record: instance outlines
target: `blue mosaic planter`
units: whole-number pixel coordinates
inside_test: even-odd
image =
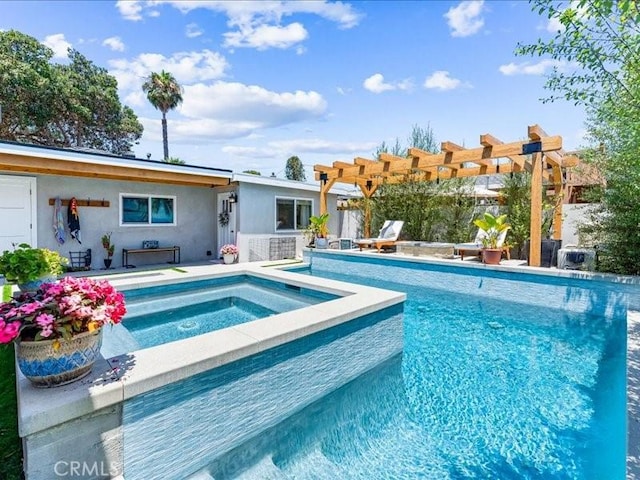
[[[56,277],[51,275],[46,275],[37,279],[24,283],[19,283],[18,288],[23,292],[36,292],[41,285],[45,283],[52,283],[56,281]]]
[[[27,378],[37,387],[49,387],[63,385],[77,380],[89,374],[92,367],[99,354],[102,341],[102,328],[92,332],[86,332],[75,336],[70,340],[59,339],[61,346],[56,352],[53,347],[53,340],[37,341],[20,341],[16,343],[16,354],[19,368],[23,375]]]

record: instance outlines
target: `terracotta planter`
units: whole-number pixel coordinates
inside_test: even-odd
[[[496,265],[500,264],[501,259],[502,255],[502,249],[486,249],[486,248],[482,250],[483,263],[491,265]]]
[[[233,254],[223,254],[223,260],[225,264],[231,264],[235,262],[235,255]]]
[[[89,374],[94,363],[99,354],[102,341],[102,328],[91,332],[84,332],[73,337],[69,340],[59,339],[60,348],[55,350],[53,346],[54,340],[32,341],[16,341],[16,355],[20,371],[37,387],[50,387],[68,384]]]

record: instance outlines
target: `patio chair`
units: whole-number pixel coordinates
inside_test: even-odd
[[[478,255],[482,261],[483,240],[487,234],[484,230],[478,229],[474,242],[458,244],[454,245],[454,250],[461,258],[463,261],[465,255],[470,256]],[[510,260],[510,250],[508,246],[504,244],[508,230],[501,232],[497,242],[497,246],[502,249],[503,253],[506,253],[507,259]]]
[[[383,248],[394,246],[405,222],[396,220],[386,220],[384,223],[379,233],[378,237],[365,239],[355,239],[354,244],[358,246],[361,252],[363,247],[374,248],[380,253]]]

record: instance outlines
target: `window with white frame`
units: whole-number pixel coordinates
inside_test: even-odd
[[[120,194],[120,226],[176,226],[176,196],[149,195],[129,194]]]
[[[281,197],[276,197],[276,230],[303,230],[307,228],[309,224],[309,220],[312,214],[313,208],[313,201],[310,199],[305,199]]]

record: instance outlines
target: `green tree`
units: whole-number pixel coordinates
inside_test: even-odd
[[[117,81],[104,69],[96,66],[74,49],[69,51],[70,64],[62,65],[51,63],[53,52],[33,38],[14,30],[0,33],[0,103],[2,107],[2,122],[0,126],[0,138],[28,143],[62,147],[87,147],[106,150],[118,154],[129,151],[134,143],[142,134],[142,126],[131,109],[121,105],[117,92]]]
[[[578,67],[566,72],[556,69],[548,78],[546,86],[553,93],[546,101],[563,98],[585,106],[588,114],[588,129],[593,145],[599,145],[584,156],[597,164],[606,181],[606,188],[602,191],[601,206],[593,215],[589,229],[598,243],[605,246],[606,255],[602,255],[598,268],[617,273],[640,274],[640,208],[637,198],[640,192],[640,160],[636,150],[640,140],[640,12],[637,1],[629,0],[581,0],[562,10],[555,1],[535,0],[532,7],[541,14],[560,21],[562,28],[552,40],[538,42],[532,45],[519,45],[516,54],[550,57],[559,61],[572,62]]]
[[[162,112],[162,125],[164,158],[169,159],[167,124],[166,116],[167,112],[176,108],[183,102],[183,89],[171,73],[162,70],[160,73],[152,72],[143,85],[142,88],[153,107]]]
[[[474,180],[466,178],[437,181],[423,181],[419,177],[413,178],[409,176],[399,183],[384,183],[380,185],[369,202],[372,214],[372,233],[380,228],[386,219],[404,220],[403,235],[414,240],[460,242],[468,240],[472,227],[474,200],[469,194]],[[414,125],[407,141],[408,146],[435,153],[439,150],[433,131],[429,125],[425,128]],[[405,157],[407,153],[407,148],[397,138],[391,148],[383,141],[376,149],[376,158],[381,153],[389,153],[396,156]]]
[[[186,162],[177,157],[170,157],[162,160],[164,161],[162,162],[173,164],[178,164],[182,165],[186,164]]]
[[[255,170],[246,170],[241,173],[244,173],[249,174],[256,175],[260,176],[262,174],[259,171]]]
[[[306,177],[303,165],[299,157],[295,156],[291,156],[288,160],[287,158],[285,173],[286,178],[290,180],[302,181],[306,181]]]

